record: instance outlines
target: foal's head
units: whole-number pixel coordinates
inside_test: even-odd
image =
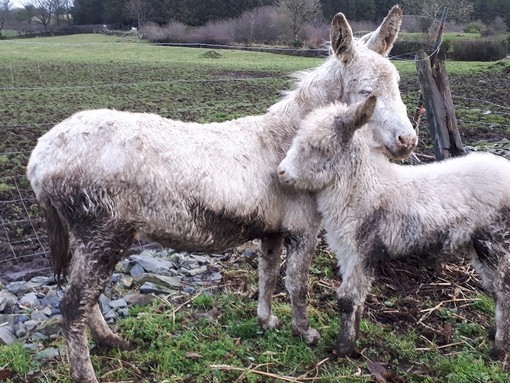
[[[317,191],[323,188],[333,181],[337,172],[348,172],[352,169],[346,169],[347,164],[358,154],[350,151],[356,150],[356,146],[352,147],[351,143],[353,139],[355,131],[365,125],[373,115],[376,108],[377,101],[375,96],[370,96],[364,100],[350,106],[338,102],[312,112],[302,122],[299,131],[285,157],[280,164],[277,171],[280,181],[300,189]],[[374,125],[375,130],[379,126]]]

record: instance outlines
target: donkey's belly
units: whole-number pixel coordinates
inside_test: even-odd
[[[199,209],[187,214],[179,219],[163,222],[153,223],[148,227],[140,229],[139,234],[163,245],[181,251],[194,251],[209,252],[220,251],[237,246],[250,240],[263,237],[267,233],[273,233],[278,230],[269,229],[264,221],[255,218],[254,214],[247,216],[240,216],[224,211],[217,212],[207,209]]]

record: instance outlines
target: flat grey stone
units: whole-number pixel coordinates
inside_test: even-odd
[[[213,273],[207,277],[207,281],[208,280],[212,282],[218,282],[222,280],[223,279],[222,275],[218,272],[215,272]]]
[[[211,262],[211,260],[209,256],[191,254],[190,257],[200,264],[210,264]]]
[[[29,282],[23,281],[16,281],[10,283],[5,286],[5,289],[14,294],[18,296],[22,295],[31,290],[29,289],[31,288],[27,288],[27,283]]]
[[[39,276],[35,276],[37,277],[33,277],[30,281],[33,285],[40,285],[38,286],[48,285],[52,283],[53,282],[51,277]]]
[[[133,285],[134,278],[128,275],[126,275],[122,274],[119,279],[117,283],[118,286],[124,289],[130,289],[134,286]]]
[[[12,327],[8,326],[2,326],[4,327],[0,327],[0,344],[7,345],[11,345],[16,339],[15,335],[13,331]]]
[[[7,326],[14,327],[15,323],[19,320],[17,319],[23,315],[11,314],[0,314],[0,327],[3,326]]]
[[[35,359],[43,361],[44,360],[48,360],[58,358],[60,357],[60,350],[57,348],[47,348],[35,354]]]
[[[197,290],[193,287],[191,286],[187,286],[182,290],[186,293],[190,295],[194,294],[196,291]]]
[[[145,272],[144,268],[140,265],[138,264],[136,264],[132,266],[130,270],[130,275],[135,279],[144,274]]]
[[[129,274],[131,268],[130,261],[127,260],[123,260],[117,264],[115,268],[116,271],[123,274]]]
[[[146,272],[153,273],[161,275],[172,275],[172,269],[176,266],[173,262],[169,260],[161,258],[156,258],[152,256],[143,253],[139,255],[133,255],[129,257],[129,260],[138,264],[143,267]]]
[[[40,299],[40,303],[42,306],[55,308],[58,307],[63,295],[61,292],[57,292],[56,290],[50,290],[44,297]]]
[[[46,307],[38,311],[40,312],[48,317],[50,317],[52,314],[52,308],[48,307]]]
[[[0,312],[2,312],[16,304],[18,300],[18,297],[14,294],[6,290],[2,290],[1,292],[0,290]]]
[[[122,308],[117,311],[117,312],[119,316],[120,317],[125,318],[129,316],[129,308],[127,307],[123,308]]]
[[[35,343],[25,343],[27,344],[23,344],[22,347],[23,349],[31,351],[36,351],[39,347],[39,345]]]
[[[50,337],[53,335],[61,333],[61,318],[62,317],[58,316],[57,317],[53,317],[37,325],[36,330],[38,332]]]
[[[50,338],[48,336],[40,332],[35,332],[31,334],[30,339],[37,342],[37,341],[41,342],[46,341]]]
[[[169,294],[173,292],[175,292],[174,291],[166,287],[158,285],[154,283],[150,282],[145,282],[139,289],[141,293],[146,294],[154,293],[155,294]]]
[[[27,335],[28,332],[27,331],[24,325],[20,323],[18,327],[15,332],[16,337],[21,338],[22,338]]]
[[[25,322],[24,321],[24,325],[27,331],[30,332],[31,332],[36,329],[39,323],[38,321],[33,320],[29,320]]]
[[[195,276],[199,274],[201,274],[207,271],[207,266],[199,266],[201,267],[189,269],[187,272],[187,274],[191,276]]]
[[[32,308],[36,308],[40,303],[39,300],[34,292],[31,292],[24,295],[20,298],[19,303],[20,305]]]
[[[117,309],[125,307],[128,305],[125,299],[121,298],[119,299],[113,300],[109,302],[109,306],[113,309]]]
[[[167,276],[151,273],[144,273],[136,280],[140,283],[149,282],[165,287],[181,287],[182,285],[180,277],[173,276]]]
[[[106,296],[107,295],[101,294],[99,300],[99,305],[100,309],[103,313],[109,310],[110,310],[109,304],[111,301],[111,299]]]
[[[43,313],[40,311],[33,311],[31,315],[31,320],[38,321],[36,322],[41,322],[48,319],[48,316]]]
[[[121,274],[119,273],[114,273],[111,278],[111,283],[114,284],[118,282],[121,276]]]
[[[130,305],[135,306],[144,306],[149,305],[152,300],[153,297],[149,295],[141,294],[135,293],[137,294],[131,294],[124,297],[125,301]]]

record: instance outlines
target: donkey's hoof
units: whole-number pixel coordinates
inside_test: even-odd
[[[499,347],[493,346],[489,352],[489,357],[493,360],[504,360],[507,354],[505,350]]]
[[[264,319],[259,318],[258,321],[261,328],[265,330],[276,328],[280,328],[281,324],[279,320],[276,316],[272,315],[271,314],[268,318]]]
[[[308,329],[307,330],[297,329],[293,329],[293,334],[296,336],[301,336],[308,345],[316,345],[320,339],[320,335],[318,331],[312,327],[308,327]]]
[[[354,344],[349,342],[337,342],[334,352],[335,357],[338,358],[355,357],[359,355],[354,349]]]

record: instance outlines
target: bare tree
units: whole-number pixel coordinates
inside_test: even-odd
[[[435,19],[439,19],[445,7],[448,7],[448,19],[455,22],[464,23],[469,21],[474,10],[474,6],[472,2],[468,0],[429,0],[425,1],[421,0],[402,0],[402,3],[406,10],[406,13],[426,16]]]
[[[0,0],[0,36],[1,34],[2,29],[3,31],[4,26],[7,21],[10,14],[10,10],[13,4],[11,0]]]
[[[33,13],[32,19],[35,22],[42,25],[44,27],[45,31],[51,23],[55,15],[56,7],[59,0],[30,0],[23,3],[25,9],[31,8]]]
[[[150,6],[149,2],[142,0],[130,0],[126,2],[125,7],[129,15],[137,20],[137,27],[140,28],[145,22],[150,11]]]
[[[298,35],[304,23],[308,21],[312,21],[322,15],[320,0],[278,0],[277,5],[282,13],[288,17],[294,38],[294,42],[298,42]]]
[[[54,4],[54,10],[55,20],[57,24],[59,24],[63,21],[65,21],[69,24],[71,24],[71,14],[72,0],[52,0]]]

